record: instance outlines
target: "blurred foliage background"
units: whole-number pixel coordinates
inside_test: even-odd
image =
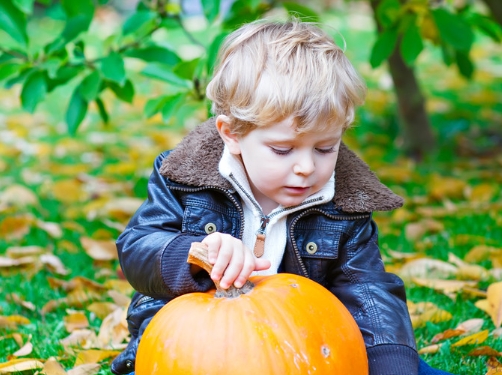
[[[355,126],[347,131],[343,140],[363,158],[387,185],[406,199],[403,209],[374,215],[380,229],[380,244],[386,266],[405,280],[418,346],[428,363],[456,374],[492,374],[500,364],[496,358],[502,351],[500,321],[502,302],[491,310],[485,307],[491,296],[498,293],[502,279],[502,93],[501,0],[391,0],[243,1],[91,0],[0,0],[0,284],[0,373],[9,373],[13,361],[26,360],[23,365],[52,374],[62,374],[53,366],[71,371],[82,365],[90,373],[109,374],[109,362],[128,342],[124,316],[132,290],[122,279],[113,242],[146,196],[146,184],[156,155],[176,145],[185,133],[210,116],[209,104],[204,95],[220,43],[226,35],[243,23],[261,18],[285,18],[291,15],[321,24],[343,48],[368,85],[366,104],[358,110]],[[479,336],[465,340],[457,337],[468,333]]]

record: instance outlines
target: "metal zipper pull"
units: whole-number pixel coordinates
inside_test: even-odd
[[[262,216],[261,218],[261,222],[260,227],[256,233],[256,239],[253,251],[254,255],[258,258],[259,258],[264,255],[265,241],[266,238],[265,233],[266,227],[270,220],[270,218],[266,216]]]

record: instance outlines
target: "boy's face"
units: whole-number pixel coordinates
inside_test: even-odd
[[[342,128],[334,126],[328,131],[313,131],[306,133],[298,133],[292,118],[270,125],[254,129],[244,136],[237,136],[230,131],[226,116],[219,116],[216,123],[219,132],[232,154],[241,156],[253,194],[266,215],[279,205],[287,207],[300,204],[311,195],[319,191],[329,180],[335,167],[342,135]]]

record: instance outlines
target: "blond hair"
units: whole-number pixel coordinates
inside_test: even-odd
[[[299,132],[304,132],[316,128],[323,129],[334,125],[341,126],[345,129],[354,121],[355,106],[363,104],[366,91],[365,85],[342,50],[327,34],[314,24],[301,22],[294,19],[286,22],[257,21],[243,26],[229,35],[223,43],[213,77],[206,90],[206,95],[212,102],[212,110],[215,115],[225,115],[230,118],[232,129],[236,134],[244,135],[256,127],[265,126],[292,116]]]

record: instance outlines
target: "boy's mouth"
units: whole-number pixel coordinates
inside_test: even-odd
[[[303,194],[309,190],[309,187],[302,187],[286,186],[285,188],[289,193],[294,194],[300,195]]]

